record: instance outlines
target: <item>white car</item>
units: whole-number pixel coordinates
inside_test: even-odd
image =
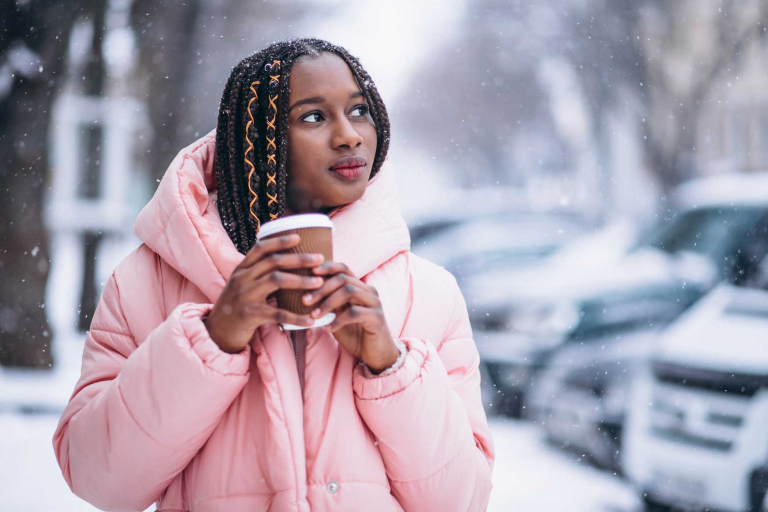
[[[676,510],[707,510],[754,511],[767,510],[765,499],[768,486],[768,320],[768,257],[761,265],[756,277],[742,286],[725,283],[721,284],[678,319],[665,333],[647,368],[635,384],[626,421],[622,465],[628,477],[635,481],[649,511]]]

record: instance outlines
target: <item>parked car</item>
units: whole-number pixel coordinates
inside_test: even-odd
[[[657,224],[626,253],[608,258],[598,264],[569,260],[566,265],[542,265],[520,272],[482,276],[467,283],[467,295],[471,298],[473,326],[480,353],[503,397],[497,408],[514,416],[525,415],[549,423],[551,439],[567,445],[573,441],[574,428],[584,431],[598,429],[597,436],[613,428],[620,432],[607,434],[621,446],[622,407],[608,425],[602,423],[602,412],[586,424],[569,429],[571,435],[564,439],[565,429],[556,428],[557,423],[573,421],[574,412],[593,407],[594,397],[602,401],[604,392],[614,394],[613,403],[622,404],[621,393],[631,372],[630,362],[640,360],[657,332],[673,321],[723,278],[736,284],[748,277],[768,250],[768,179],[761,176],[743,176],[700,180],[675,190],[675,201]],[[627,358],[622,372],[608,372],[612,378],[598,378],[602,365],[618,365]],[[617,450],[613,447],[602,454],[587,453],[599,457]],[[577,385],[595,380],[595,386]],[[615,463],[608,459],[604,463],[610,467]]]
[[[465,279],[474,274],[512,266],[519,268],[534,263],[580,235],[593,226],[573,214],[545,214],[518,212],[514,213],[504,213],[467,218],[457,222],[432,220],[428,223],[413,227],[420,236],[411,244],[413,252],[444,267],[452,273],[461,285]],[[430,235],[420,234],[428,228]]]
[[[529,407],[533,416],[541,422],[551,440],[559,444],[578,448],[600,465],[622,471],[620,454],[624,438],[623,428],[632,380],[649,357],[666,326],[677,320],[679,315],[711,289],[705,281],[680,280],[678,285],[656,296],[655,302],[636,304],[634,316],[644,318],[642,322],[625,321],[626,328],[607,332],[583,330],[578,344],[565,344],[549,359],[547,369],[541,373],[530,394]],[[661,232],[661,238],[675,232],[674,243],[664,243],[668,247],[685,247],[687,238],[704,252],[700,254],[715,262],[716,281],[739,285],[753,279],[758,272],[760,262],[768,251],[768,197],[763,204],[750,190],[737,202],[734,197],[724,197],[720,189],[715,198],[695,197],[696,228],[693,232],[674,228]],[[739,180],[735,182],[744,186],[757,186],[761,179]],[[599,316],[615,317],[608,306]],[[718,222],[703,221],[714,214]],[[570,422],[571,429],[562,428],[566,422]],[[733,192],[737,185],[732,183],[729,192]],[[658,299],[666,297],[666,305]],[[720,243],[715,243],[719,232]]]
[[[523,393],[551,351],[562,342],[566,332],[579,320],[579,311],[573,302],[566,299],[559,301],[548,300],[546,293],[538,297],[537,292],[547,290],[547,286],[532,286],[533,281],[542,283],[551,276],[572,272],[574,276],[564,281],[576,281],[587,272],[584,266],[591,266],[594,270],[613,263],[626,253],[634,237],[634,227],[623,220],[597,229],[566,244],[532,268],[512,268],[500,271],[482,273],[468,280],[465,289],[473,330],[487,378],[483,378],[484,400],[489,413],[499,413],[514,417],[521,415]],[[496,295],[498,283],[508,283],[510,290],[520,290],[520,296],[530,295],[527,302],[521,301],[519,307],[504,295]]]
[[[666,331],[646,370],[641,373],[631,399],[626,429],[626,442],[622,457],[627,474],[636,482],[649,511],[697,510],[764,511],[768,481],[768,367],[768,351],[766,347],[768,328],[768,259],[764,259],[757,275],[743,286],[723,283],[677,321]]]

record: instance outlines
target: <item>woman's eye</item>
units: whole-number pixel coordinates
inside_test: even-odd
[[[311,112],[302,118],[302,120],[311,123],[316,123],[321,121],[322,119],[322,115],[318,112]]]
[[[359,117],[364,116],[368,113],[368,109],[367,105],[359,105],[355,107],[354,106],[353,113],[357,111],[359,114],[353,117]]]

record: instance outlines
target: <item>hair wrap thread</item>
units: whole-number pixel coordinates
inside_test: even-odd
[[[244,160],[245,164],[249,165],[250,169],[248,177],[248,187],[250,192],[253,196],[253,198],[249,204],[249,214],[256,220],[257,226],[257,234],[260,227],[260,219],[253,211],[253,204],[258,201],[258,195],[256,191],[254,191],[251,185],[252,181],[252,177],[255,171],[255,165],[248,159],[248,155],[250,152],[253,159],[254,147],[248,133],[250,128],[253,124],[254,120],[251,108],[252,103],[258,99],[257,91],[254,88],[255,85],[259,85],[260,81],[251,82],[250,89],[254,96],[249,101],[247,109],[250,118],[245,130],[246,138],[247,148],[244,154]]]

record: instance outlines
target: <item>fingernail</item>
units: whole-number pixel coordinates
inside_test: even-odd
[[[322,285],[324,281],[323,280],[322,278],[318,277],[312,279],[312,281],[314,285]]]
[[[321,310],[318,308],[316,308],[316,309],[312,311],[312,316],[316,318],[320,315]]]
[[[312,296],[311,294],[305,294],[303,297],[304,301],[308,303],[311,302]]]

